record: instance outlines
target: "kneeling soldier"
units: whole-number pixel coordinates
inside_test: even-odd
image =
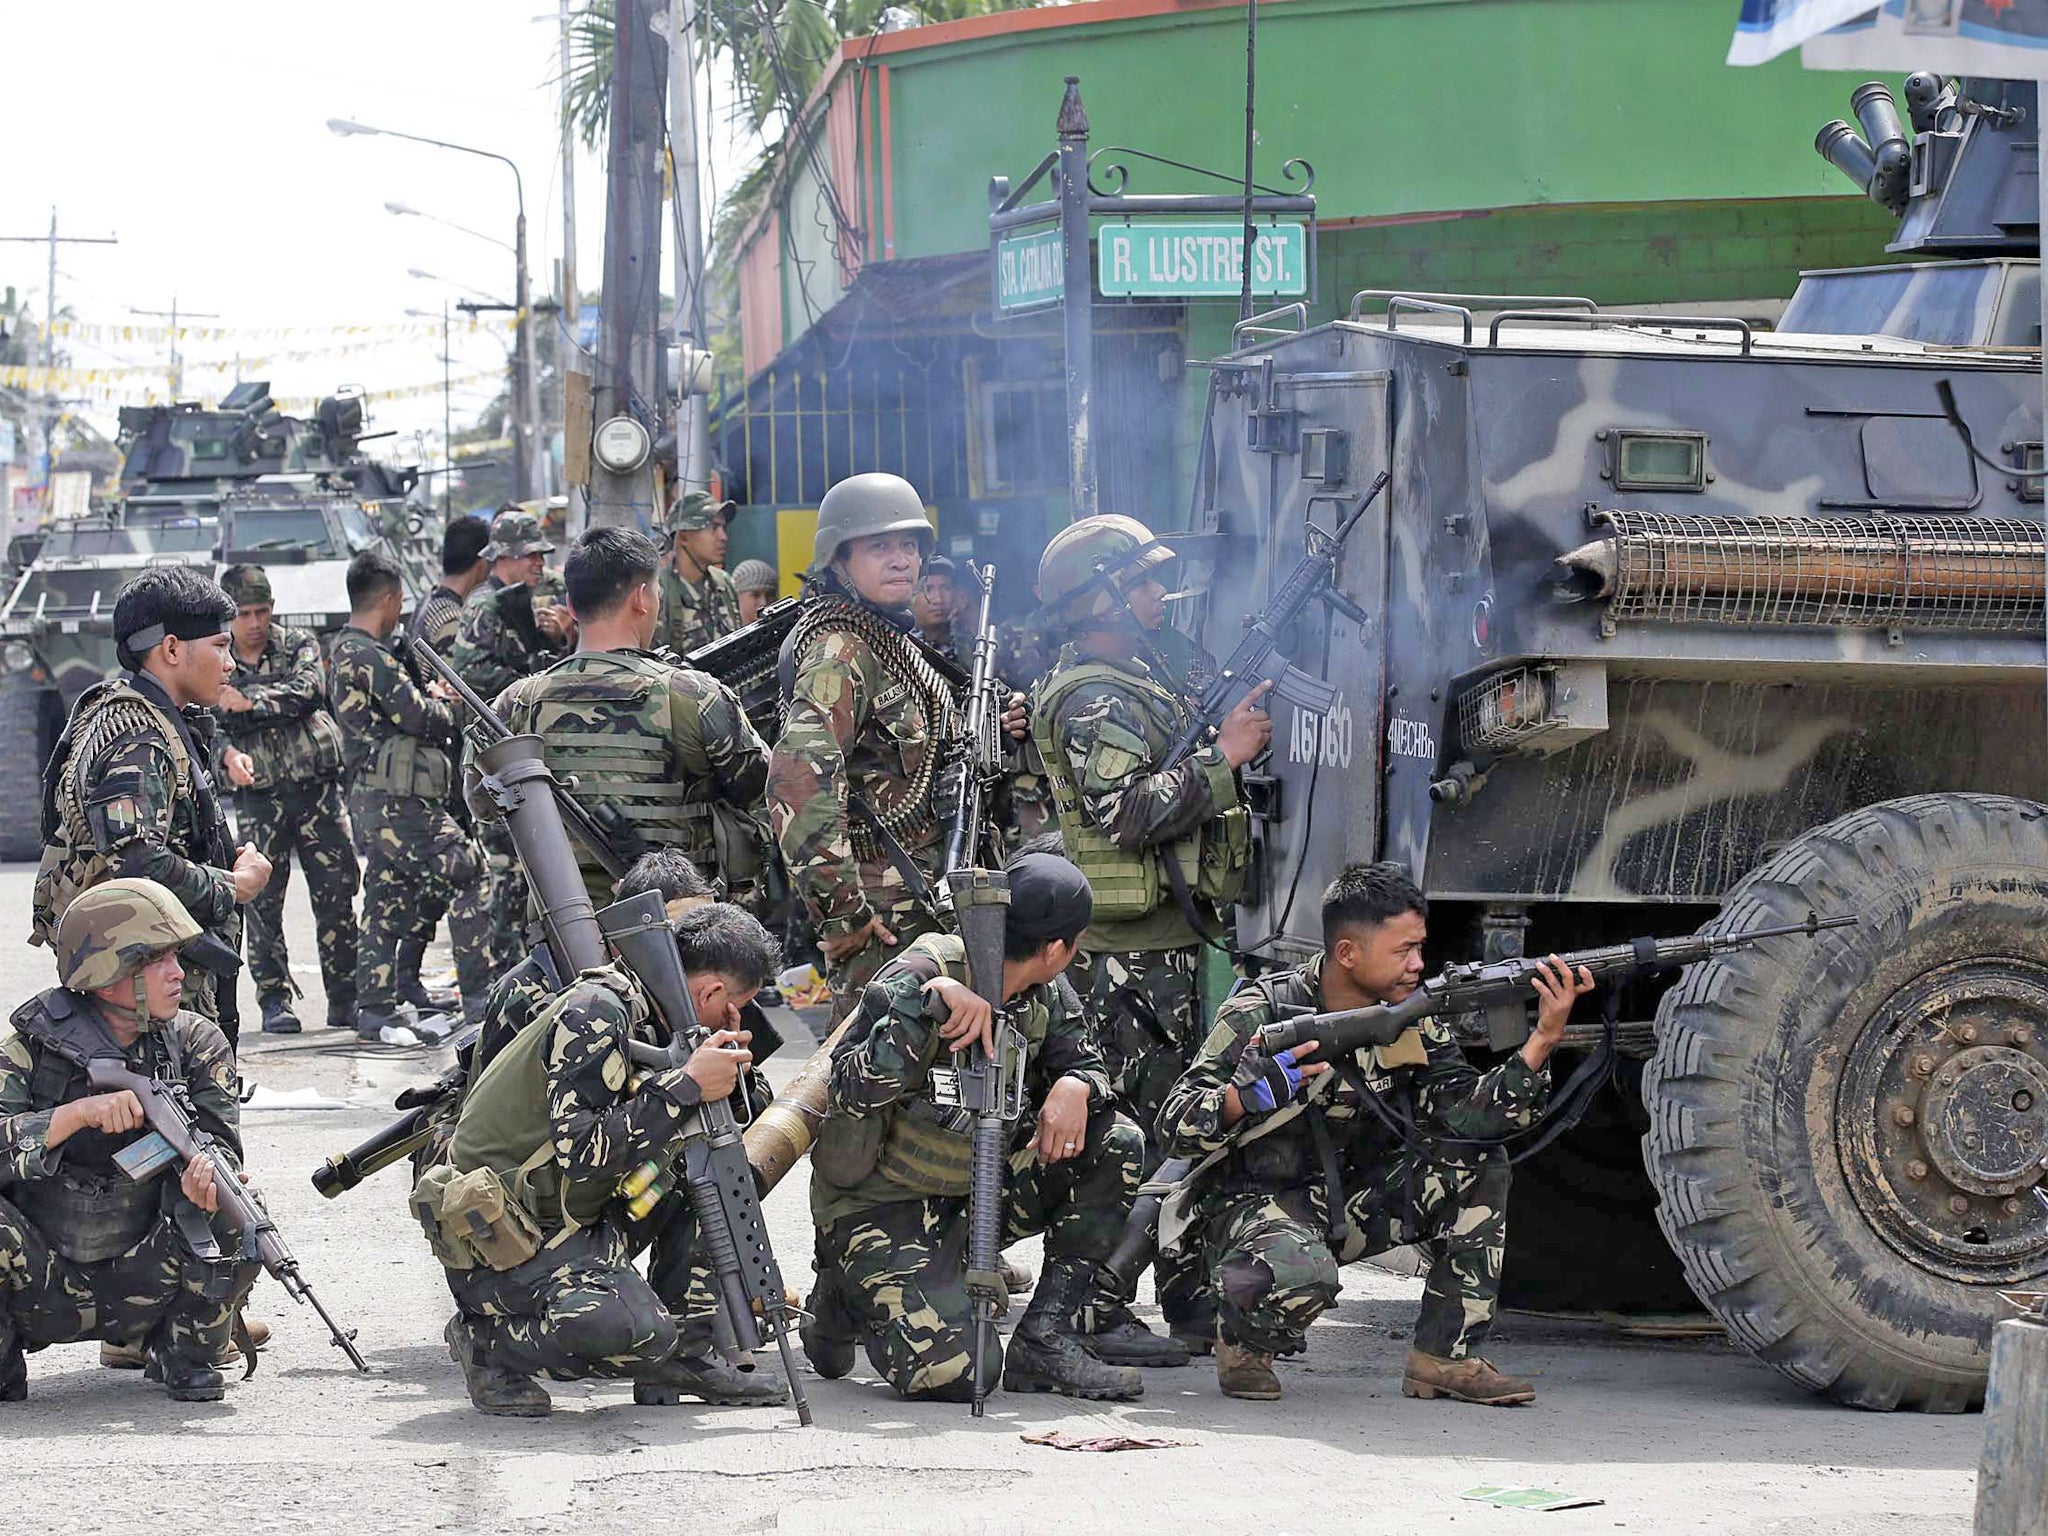
[[[260,1266],[197,1256],[185,1233],[204,1235],[217,1203],[214,1179],[238,1177],[238,1170],[196,1156],[179,1175],[127,1176],[116,1158],[146,1138],[142,1107],[132,1091],[96,1092],[88,1085],[87,1062],[116,1057],[138,1072],[184,1084],[200,1127],[240,1158],[234,1060],[218,1025],[179,1006],[184,976],[177,952],[202,930],[166,887],[150,880],[123,877],[79,893],[56,926],[55,947],[61,984],[18,1007],[0,1038],[0,1403],[27,1398],[26,1350],[89,1339],[143,1347],[149,1373],[178,1401],[215,1401],[224,1395],[218,1360],[233,1358],[233,1319]]]
[[[859,1341],[874,1368],[905,1398],[970,1401],[973,1310],[965,1279],[973,1116],[934,1102],[932,1073],[947,1055],[989,1038],[991,1008],[970,990],[964,946],[958,937],[922,936],[881,969],[862,994],[852,1025],[834,1051],[829,1108],[812,1151],[811,1211],[818,1228],[818,1283],[802,1338],[810,1362],[827,1379],[846,1375]],[[1002,1244],[1044,1232],[1047,1265],[1010,1345],[1001,1380],[1008,1390],[1049,1390],[1085,1398],[1132,1399],[1143,1393],[1138,1372],[1100,1360],[1081,1333],[1083,1313],[1092,1304],[1096,1270],[1117,1241],[1137,1185],[1143,1134],[1110,1105],[1108,1077],[1080,1016],[1066,1010],[1053,983],[1072,961],[1093,905],[1087,883],[1073,864],[1053,855],[1029,854],[1012,861],[1003,968],[1005,1006],[1028,1047],[1026,1086],[1037,1118],[1021,1117],[1009,1155]]]
[[[586,972],[501,1051],[465,1094],[448,1160],[423,1174],[412,1197],[459,1307],[445,1334],[476,1406],[488,1414],[534,1416],[549,1412],[550,1399],[535,1377],[632,1379],[637,1403],[674,1403],[682,1393],[721,1403],[779,1403],[787,1398],[779,1382],[755,1382],[678,1338],[689,1274],[683,1264],[659,1265],[671,1294],[661,1294],[633,1268],[634,1255],[687,1215],[687,1191],[671,1192],[643,1222],[631,1221],[618,1197],[621,1180],[646,1161],[670,1165],[680,1156],[685,1116],[696,1104],[729,1096],[752,1060],[738,1016],[777,964],[775,944],[756,920],[735,906],[718,902],[679,918],[678,942],[697,1018],[712,1032],[684,1066],[634,1081],[627,1050],[629,1037],[653,1040],[652,1010],[639,983],[619,968]]]
[[[1431,1259],[1403,1383],[1405,1394],[1497,1405],[1525,1404],[1535,1396],[1530,1383],[1506,1376],[1478,1354],[1497,1308],[1510,1169],[1502,1147],[1459,1143],[1502,1138],[1529,1125],[1548,1093],[1547,1059],[1562,1035],[1574,998],[1594,985],[1583,970],[1576,981],[1555,961],[1535,981],[1541,999],[1536,1027],[1522,1049],[1482,1075],[1467,1063],[1446,1026],[1426,1018],[1391,1043],[1335,1064],[1303,1059],[1315,1045],[1266,1056],[1251,1042],[1258,1029],[1284,1015],[1399,1002],[1422,981],[1427,906],[1421,892],[1395,864],[1359,864],[1344,870],[1323,895],[1324,954],[1244,987],[1223,1005],[1197,1059],[1164,1101],[1160,1127],[1171,1155],[1203,1157],[1188,1242],[1199,1242],[1218,1305],[1218,1379],[1225,1395],[1262,1400],[1281,1397],[1274,1356],[1301,1348],[1308,1326],[1337,1299],[1340,1265],[1406,1244],[1420,1244]],[[1399,1133],[1372,1106],[1413,1123]]]

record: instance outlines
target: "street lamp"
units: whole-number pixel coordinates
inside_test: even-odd
[[[387,212],[395,216],[413,216],[438,224],[495,245],[509,252],[515,250],[512,246],[496,237],[442,217],[430,214],[400,202],[388,201],[384,205]]]
[[[508,156],[470,146],[339,118],[328,119],[327,129],[339,137],[385,136],[498,161],[513,172],[518,207],[515,242],[517,350],[519,379],[514,401],[517,405],[519,447],[516,479],[519,500],[546,495],[546,472],[543,466],[538,379],[527,255],[527,228],[522,179],[517,163]]]
[[[452,516],[452,370],[449,305],[444,297],[440,318],[442,325],[442,359],[444,366],[443,402],[444,406],[444,456],[442,469],[444,525]],[[404,312],[410,316],[432,319],[432,311],[409,308]]]
[[[415,279],[443,284],[460,289],[486,301],[494,308],[506,308],[512,306],[505,306],[486,290],[455,280],[446,278],[426,270],[414,267],[407,269],[407,275]]]

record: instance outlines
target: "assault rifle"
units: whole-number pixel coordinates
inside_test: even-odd
[[[1246,620],[1245,633],[1206,689],[1191,721],[1168,752],[1162,767],[1170,768],[1187,759],[1255,686],[1271,682],[1273,695],[1316,717],[1326,716],[1335,705],[1338,691],[1321,678],[1311,677],[1278,654],[1283,635],[1310,601],[1319,599],[1362,625],[1367,615],[1335,588],[1337,564],[1346,540],[1390,479],[1383,470],[1329,533],[1310,523],[1305,524],[1303,557],[1278,588],[1264,610]]]
[[[433,1082],[408,1088],[399,1093],[395,1106],[404,1112],[398,1119],[347,1151],[332,1155],[311,1174],[311,1181],[320,1195],[331,1200],[354,1188],[369,1177],[406,1158],[428,1142],[444,1114],[456,1108],[468,1084],[470,1053],[481,1034],[481,1026],[472,1025],[457,1033],[450,1042],[458,1060]]]
[[[1327,1012],[1301,1009],[1261,1027],[1249,1046],[1270,1055],[1315,1042],[1314,1061],[1338,1062],[1363,1048],[1389,1045],[1424,1017],[1453,1014],[1531,998],[1542,960],[1521,957],[1493,962],[1454,964],[1424,982],[1402,1002]],[[1805,922],[1722,933],[1702,932],[1675,938],[1640,937],[1623,944],[1556,955],[1574,977],[1583,968],[1598,981],[1616,981],[1679,968],[1772,938],[1805,935],[1858,924],[1856,915],[1824,918],[1810,912]],[[1103,1267],[1125,1294],[1155,1253],[1164,1202],[1184,1192],[1222,1153],[1204,1159],[1174,1158],[1161,1163],[1135,1200],[1122,1239]],[[1535,1124],[1498,1142],[1531,1138],[1514,1160],[1530,1156],[1575,1124],[1615,1068],[1611,1024],[1601,1045],[1577,1068]],[[1499,1144],[1487,1138],[1433,1138],[1369,1094],[1365,1103],[1399,1139],[1447,1145]]]
[[[713,1317],[714,1343],[735,1368],[752,1369],[750,1354],[769,1338],[776,1342],[800,1424],[810,1425],[812,1417],[790,1343],[800,1317],[788,1299],[730,1097],[700,1102],[683,1131],[682,1173],[721,1305]],[[674,935],[659,892],[650,891],[607,907],[596,918],[605,938],[644,989],[669,1033],[665,1048],[629,1040],[629,1055],[637,1065],[664,1070],[682,1068],[707,1036],[695,1013]],[[639,1202],[660,1183],[664,1170],[650,1162],[628,1176],[621,1188],[635,1217],[651,1214],[655,1201]]]
[[[152,1134],[119,1152],[116,1159],[130,1178],[145,1179],[174,1161],[180,1169],[201,1153],[212,1157],[216,1170],[215,1187],[219,1211],[240,1236],[243,1255],[261,1263],[294,1301],[311,1305],[328,1328],[332,1339],[359,1372],[367,1374],[369,1368],[354,1344],[354,1330],[344,1331],[326,1310],[300,1272],[299,1265],[255,1191],[243,1184],[216,1139],[200,1127],[186,1086],[137,1073],[118,1057],[99,1057],[87,1063],[88,1080],[94,1088],[109,1092],[127,1090],[137,1098]],[[220,1259],[219,1247],[201,1213],[181,1205],[180,1226],[196,1257],[207,1261]],[[248,1349],[247,1374],[255,1373],[255,1353]]]
[[[978,856],[987,798],[1002,773],[1001,721],[1004,698],[1003,686],[994,669],[997,641],[991,608],[995,566],[969,562],[968,570],[979,587],[979,612],[963,712],[963,749],[957,770],[962,777],[942,866],[950,874]]]
[[[643,839],[614,805],[603,801],[592,811],[573,798],[564,785],[543,769],[561,809],[562,819],[604,870],[616,880],[623,878],[635,860],[647,851]],[[470,732],[479,747],[491,747],[512,738],[514,734],[495,712],[425,640],[408,635],[405,650],[444,683],[469,712],[472,720]],[[486,768],[483,780],[484,788],[503,809],[509,786]]]

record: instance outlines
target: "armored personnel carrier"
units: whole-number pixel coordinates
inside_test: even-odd
[[[350,394],[323,398],[310,421],[282,415],[262,382],[239,384],[214,410],[192,403],[121,410],[119,443],[124,455],[118,495],[109,510],[49,526],[33,558],[15,576],[0,608],[0,774],[16,785],[34,785],[71,702],[89,685],[117,670],[110,620],[116,595],[139,570],[154,564],[182,562],[217,572],[234,563],[261,563],[271,576],[279,622],[325,631],[339,628],[348,616],[345,567],[355,552],[380,543],[397,555],[416,597],[431,587],[438,567],[422,521],[406,501],[417,477],[363,456],[364,403]],[[0,859],[34,859],[40,852],[37,796],[25,793],[0,799]]]
[[[1831,123],[1818,146],[1900,219],[1895,265],[1806,274],[1774,333],[1733,318],[1610,313],[1582,298],[1362,292],[1344,320],[1303,330],[1274,314],[1239,328],[1238,349],[1214,364],[1193,520],[1222,550],[1189,570],[1206,643],[1220,655],[1303,551],[1306,526],[1334,527],[1382,468],[1392,480],[1344,546],[1338,586],[1364,616],[1318,610],[1295,627],[1291,659],[1342,689],[1325,715],[1277,705],[1271,766],[1256,783],[1257,877],[1238,935],[1252,955],[1277,963],[1318,947],[1317,895],[1342,861],[1380,855],[1411,867],[1429,894],[1439,959],[1494,959],[1658,935],[1856,914],[1856,927],[1771,940],[1622,995],[1619,1085],[1571,1135],[1518,1169],[1506,1282],[1510,1306],[1655,1312],[1705,1303],[1735,1341],[1803,1385],[1859,1407],[1959,1411],[1981,1401],[1999,1293],[2048,1275],[2048,721],[2044,721],[2044,558],[2035,86],[1919,75],[1907,83],[1910,129],[1881,85],[1855,95],[1862,131]],[[1521,1040],[1527,1020],[1458,1019],[1476,1056]],[[1582,1049],[1604,1029],[1575,1021]]]

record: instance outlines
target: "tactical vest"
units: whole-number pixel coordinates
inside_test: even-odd
[[[84,768],[116,742],[135,735],[155,735],[165,747],[172,761],[174,797],[182,800],[194,791],[194,766],[181,725],[123,675],[92,686],[79,697],[43,776],[42,836],[45,845],[34,884],[31,943],[50,943],[64,912],[78,894],[109,877],[110,865],[97,849],[86,811],[88,787],[82,782]]]
[[[523,1028],[494,1058],[465,1093],[449,1155],[454,1167],[464,1173],[488,1167],[498,1175],[508,1195],[544,1230],[593,1225],[616,1192],[617,1180],[566,1180],[554,1156],[553,1131],[548,1108],[548,1052],[557,1015],[552,1007]],[[608,987],[622,997],[640,999],[640,987],[620,969],[610,968],[583,977]]]
[[[974,1115],[967,1110],[934,1102],[927,1082],[879,1115],[858,1117],[830,1111],[820,1127],[813,1153],[813,1168],[828,1182],[849,1189],[876,1175],[920,1198],[964,1197],[971,1193]],[[963,940],[952,934],[931,934],[914,941],[905,956],[921,951],[937,963],[937,972],[965,984],[969,979]],[[1040,1052],[1049,1024],[1049,1010],[1029,994],[1011,1003],[1010,1012],[1027,1041],[1027,1062]],[[864,1042],[876,1019],[866,1016],[870,1004],[864,996],[860,1014],[833,1052],[835,1057]],[[950,1055],[942,1040],[937,1046],[940,1061]]]
[[[572,794],[587,807],[604,800],[617,809],[649,847],[681,849],[709,875],[719,871],[713,845],[712,804],[717,788],[709,778],[685,779],[672,757],[678,730],[678,701],[668,685],[670,667],[632,651],[576,654],[517,684],[505,712],[509,725],[543,738],[547,763],[558,777],[576,776]],[[551,692],[551,678],[561,678],[567,686]]]
[[[323,696],[313,707],[295,718],[251,721],[248,714],[222,713],[221,732],[251,759],[253,782],[240,788],[261,792],[280,788],[289,783],[316,782],[337,776],[342,770],[345,753],[341,730]],[[250,664],[236,654],[232,684],[246,692],[245,684],[271,682],[289,674],[272,669],[272,662],[288,657],[309,637],[305,631],[277,625],[264,655]]]
[[[1176,858],[1191,893],[1218,906],[1234,901],[1242,892],[1249,863],[1250,827],[1248,810],[1234,806],[1173,843],[1132,850],[1123,847],[1096,826],[1083,809],[1067,756],[1058,739],[1057,717],[1063,702],[1078,686],[1107,682],[1138,705],[1151,762],[1157,764],[1191,719],[1185,700],[1157,682],[1104,661],[1085,660],[1053,670],[1041,684],[1031,706],[1032,728],[1062,835],[1065,854],[1087,876],[1094,899],[1093,922],[1123,922],[1147,916],[1174,898],[1160,860]]]
[[[128,1178],[113,1161],[114,1154],[149,1133],[143,1129],[112,1135],[86,1127],[65,1140],[56,1173],[15,1183],[6,1195],[56,1251],[75,1264],[94,1264],[126,1254],[147,1236],[163,1212],[161,1176],[139,1181]],[[31,1103],[36,1110],[50,1109],[96,1092],[89,1085],[85,1064],[96,1057],[125,1056],[86,1002],[58,987],[30,999],[16,1010],[10,1022],[18,1033],[39,1048],[30,1083]]]
[[[438,742],[402,733],[382,713],[374,714],[365,722],[363,733],[370,740],[353,748],[362,754],[353,784],[356,789],[384,794],[414,796],[436,802],[446,800],[456,779],[451,754]],[[335,649],[339,655],[344,644],[355,650],[367,646],[389,661],[394,671],[402,671],[401,663],[387,647],[361,631],[345,630]]]

